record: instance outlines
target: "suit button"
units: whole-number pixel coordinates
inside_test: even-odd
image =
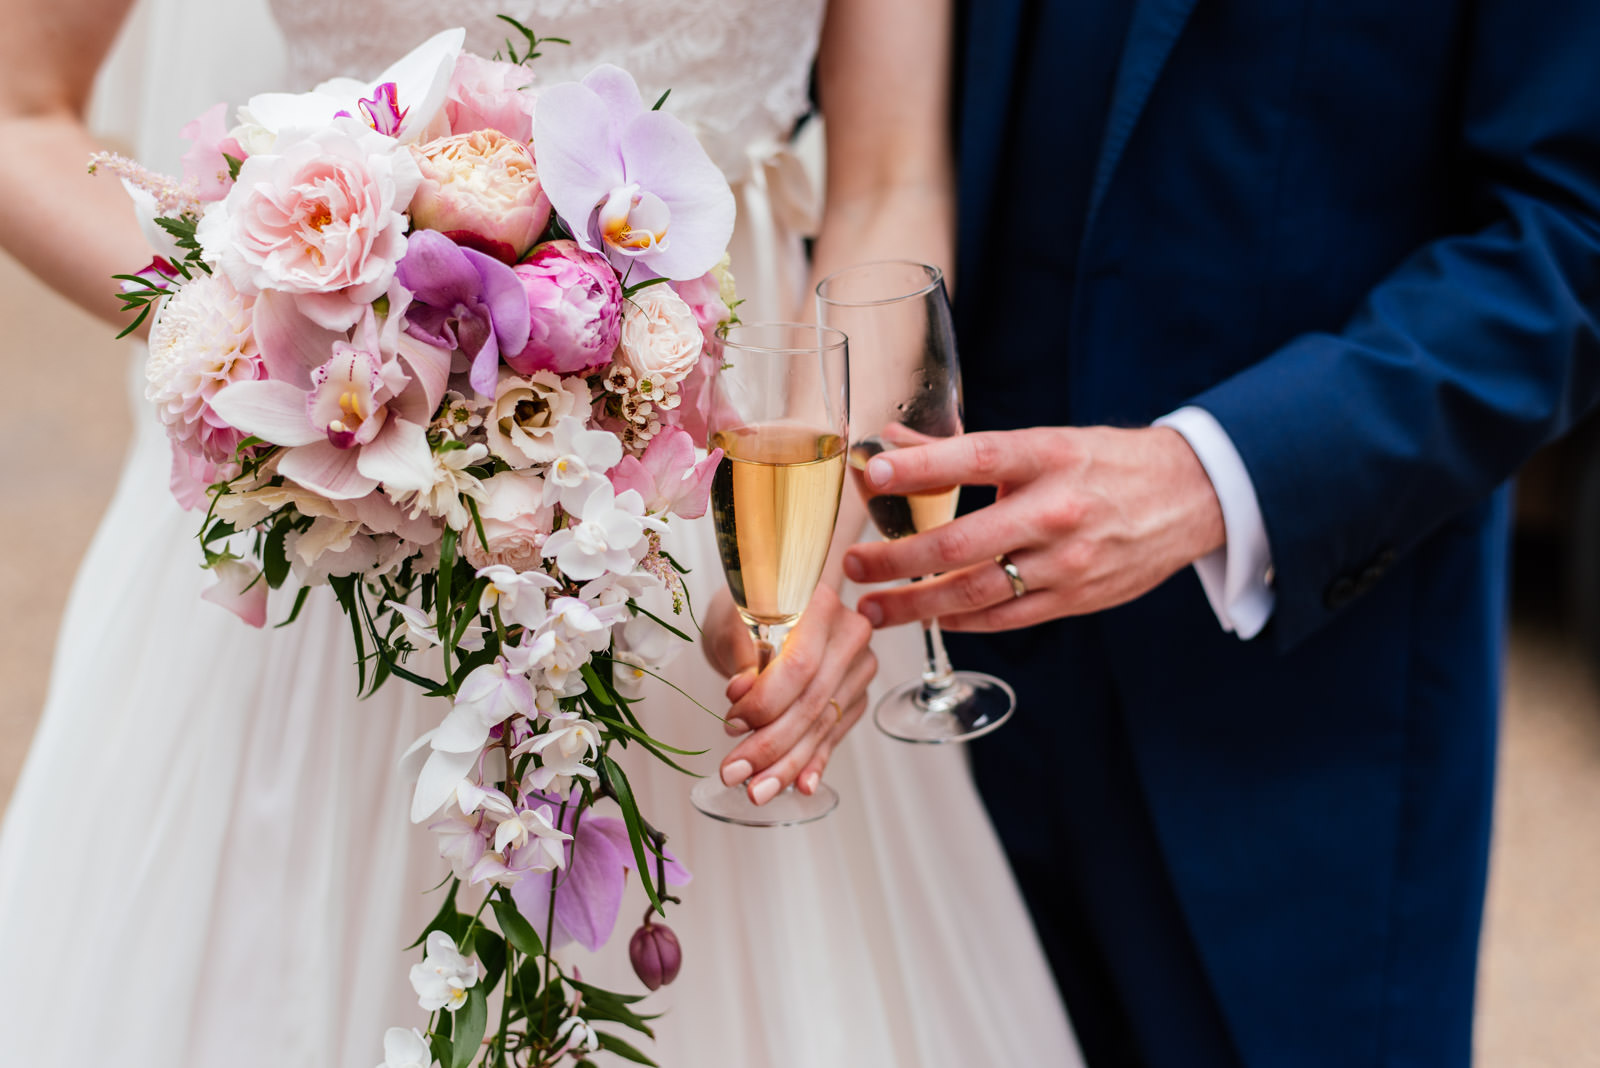
[[[1326,607],[1331,611],[1337,611],[1350,602],[1358,594],[1356,581],[1347,576],[1341,576],[1330,585],[1325,594],[1324,602]]]

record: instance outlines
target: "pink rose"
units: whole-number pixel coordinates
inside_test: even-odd
[[[440,231],[455,241],[512,265],[534,245],[550,218],[550,204],[541,187],[529,149],[494,130],[486,129],[438,139],[413,150],[423,177],[409,208],[416,227]]]
[[[664,390],[682,381],[697,367],[705,346],[704,338],[693,313],[681,297],[668,286],[658,285],[638,292],[625,309],[620,340],[621,361],[633,372],[636,382],[650,380],[657,390]]]
[[[218,103],[184,126],[180,132],[181,136],[192,141],[192,147],[182,158],[184,177],[196,181],[199,199],[205,203],[222,200],[234,183],[225,154],[241,161],[247,158],[247,154],[237,141],[229,135],[225,122],[226,103]]]
[[[573,240],[558,240],[540,245],[526,261],[514,268],[526,291],[530,309],[530,341],[520,354],[504,358],[512,368],[525,375],[541,369],[569,375],[608,363],[620,337],[623,296],[614,271],[604,256],[582,250]]]
[[[479,512],[487,544],[480,542],[475,524],[469,524],[460,539],[462,553],[474,567],[480,569],[493,565],[508,566],[519,572],[534,570],[540,566],[543,546],[553,527],[554,507],[543,504],[544,478],[533,471],[512,471],[499,473],[483,482],[484,495],[479,504]]]
[[[385,293],[399,259],[405,254],[408,222],[403,212],[421,179],[410,151],[350,120],[342,120],[289,144],[279,153],[252,156],[242,166],[239,179],[224,199],[208,208],[196,232],[206,259],[220,266],[241,294],[254,296],[268,289],[291,294],[303,315],[328,330],[346,330],[355,324],[365,307]]]
[[[452,75],[446,102],[446,112],[452,134],[463,134],[482,129],[495,130],[523,144],[530,142],[535,95],[530,89],[535,79],[531,71],[525,66],[483,58],[469,53],[458,56]]]

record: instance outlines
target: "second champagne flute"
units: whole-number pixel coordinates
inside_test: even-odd
[[[726,334],[724,364],[713,385],[708,427],[710,444],[726,454],[713,479],[711,503],[720,557],[733,600],[757,644],[760,670],[765,670],[814,593],[829,552],[844,480],[848,417],[848,360],[844,334],[815,324],[749,324],[732,327]],[[810,796],[790,787],[759,807],[750,800],[745,785],[728,786],[710,776],[695,784],[690,797],[699,811],[718,820],[750,826],[775,826],[807,822],[823,817],[838,804],[838,794],[822,782]]]
[[[816,288],[820,320],[849,334],[858,372],[871,382],[871,395],[884,398],[884,411],[858,412],[857,432],[866,431],[850,448],[850,464],[872,520],[885,538],[896,539],[927,531],[955,519],[959,487],[953,485],[932,492],[900,496],[872,494],[859,474],[878,453],[963,433],[961,381],[952,317],[941,272],[935,267],[913,262],[892,261],[858,265],[829,274]],[[907,742],[934,743],[969,741],[995,730],[1014,713],[1015,693],[1005,681],[983,673],[952,670],[936,619],[923,622],[927,662],[921,678],[908,681],[882,697],[875,709],[874,720],[884,733]]]

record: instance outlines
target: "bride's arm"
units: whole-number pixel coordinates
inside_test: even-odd
[[[907,259],[938,265],[949,275],[953,260],[954,206],[949,120],[952,9],[950,0],[831,0],[823,30],[818,65],[820,106],[825,120],[827,157],[826,202],[813,265],[812,284],[837,268],[874,260]],[[864,620],[838,602],[842,554],[866,523],[865,505],[848,488],[843,496],[833,550],[818,595],[788,638],[783,656],[755,683],[753,647],[725,592],[712,605],[705,628],[707,658],[727,675],[739,672],[729,685],[730,717],[758,727],[722,763],[736,781],[753,765],[755,783],[769,777],[811,793],[835,746],[866,710],[866,688],[876,669]],[[872,389],[874,383],[890,384],[893,374],[852,375],[851,422],[856,426],[887,422],[897,397]],[[797,314],[808,320],[814,314],[809,295]]]
[[[132,0],[0,0],[0,90],[0,244],[39,278],[87,310],[120,326],[126,324],[111,276],[140,268],[152,254],[138,227],[127,195],[114,177],[88,175],[87,158],[101,147],[89,134],[83,120],[94,76],[132,5]]]

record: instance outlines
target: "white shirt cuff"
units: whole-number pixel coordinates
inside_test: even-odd
[[[1247,641],[1260,633],[1270,617],[1275,604],[1271,552],[1258,500],[1250,475],[1228,434],[1209,411],[1189,405],[1157,420],[1154,425],[1170,427],[1182,435],[1199,459],[1210,480],[1220,502],[1225,528],[1226,545],[1196,561],[1194,566],[1212,608],[1222,628]]]

